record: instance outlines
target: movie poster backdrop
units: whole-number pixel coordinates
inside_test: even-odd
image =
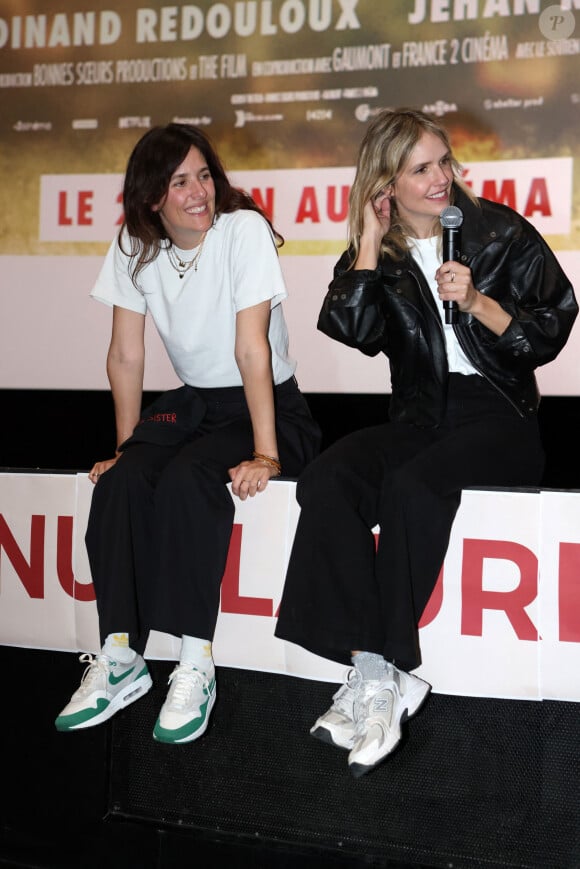
[[[235,0],[176,4],[64,0],[48,5],[40,0],[2,0],[0,7],[0,160],[1,171],[0,294],[1,388],[106,389],[104,363],[110,330],[110,311],[88,295],[107,248],[122,218],[120,195],[127,157],[138,138],[152,126],[180,120],[201,126],[214,141],[234,182],[254,193],[286,240],[280,254],[290,294],[285,306],[300,385],[305,392],[383,392],[389,387],[385,360],[366,358],[316,332],[316,318],[337,258],[345,245],[348,198],[358,146],[370,119],[384,107],[415,106],[435,115],[449,130],[466,179],[477,194],[514,206],[542,232],[576,286],[580,275],[580,28],[580,0],[555,4],[538,0]],[[543,394],[580,395],[580,328],[578,324],[560,358],[538,372]],[[148,324],[146,389],[174,387],[175,378],[154,330]]]

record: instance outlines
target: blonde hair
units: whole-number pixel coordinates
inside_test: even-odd
[[[348,229],[349,241],[354,255],[353,264],[358,255],[360,237],[363,227],[363,214],[365,205],[385,188],[394,183],[403,170],[420,138],[427,132],[438,137],[449,152],[454,183],[460,187],[474,203],[476,198],[471,191],[461,180],[461,168],[453,156],[448,134],[444,128],[422,111],[410,108],[401,108],[394,110],[383,110],[369,124],[359,150],[355,178],[350,192]],[[407,237],[413,234],[398,212],[395,198],[391,202],[391,226],[382,241],[381,252],[400,260],[409,249]],[[439,219],[434,218],[434,234],[440,232]]]

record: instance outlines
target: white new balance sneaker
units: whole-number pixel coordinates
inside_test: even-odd
[[[413,675],[399,670],[390,664],[387,676],[380,680],[363,681],[357,693],[355,708],[356,728],[353,743],[348,759],[349,768],[355,777],[359,777],[375,768],[379,764],[396,748],[402,736],[401,724],[417,713],[428,695],[431,687],[427,682]]]
[[[143,696],[152,686],[152,681],[145,662],[138,654],[131,664],[116,662],[105,654],[82,654],[78,660],[88,665],[82,677],[80,685],[54,722],[58,731],[70,731],[95,726],[109,719],[118,711]]]
[[[355,731],[355,703],[358,689],[362,683],[360,675],[353,667],[348,672],[344,683],[333,696],[333,703],[326,713],[320,716],[310,730],[310,734],[321,741],[341,748],[348,749],[353,748]]]
[[[192,741],[198,738],[206,731],[211,711],[216,700],[216,687],[215,676],[209,677],[189,663],[179,663],[169,677],[170,688],[154,728],[153,735],[156,740],[166,743],[183,743]]]

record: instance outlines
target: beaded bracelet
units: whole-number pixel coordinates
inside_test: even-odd
[[[263,454],[253,451],[252,455],[254,459],[260,461],[270,467],[277,471],[277,476],[281,476],[281,463],[277,458]]]

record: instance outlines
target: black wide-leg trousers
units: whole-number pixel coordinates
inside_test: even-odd
[[[242,387],[199,390],[207,409],[202,422],[186,441],[177,445],[134,443],[124,451],[115,465],[100,478],[94,489],[85,540],[96,594],[101,642],[112,632],[129,632],[131,648],[143,654],[151,628],[178,636],[187,635],[212,640],[218,615],[221,582],[226,562],[235,509],[233,499],[227,486],[229,468],[252,456],[253,440],[251,423]],[[320,433],[293,378],[275,389],[278,445],[284,475],[296,476],[319,451]]]
[[[298,481],[297,496],[301,509],[275,632],[278,637],[297,644],[318,655],[349,665],[354,650],[377,652],[407,671],[421,664],[417,625],[434,587],[447,550],[452,524],[465,486],[500,487],[539,486],[545,461],[536,417],[524,419],[479,376],[450,375],[446,418],[436,429],[392,422],[355,432],[334,444],[305,469]],[[381,526],[377,544],[372,529]]]

